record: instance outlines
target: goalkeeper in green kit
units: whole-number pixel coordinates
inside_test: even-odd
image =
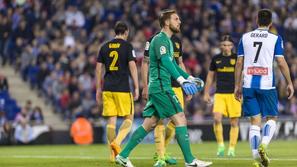
[[[150,63],[149,66],[149,96],[148,101],[144,109],[143,115],[145,118],[143,123],[132,135],[124,149],[116,156],[116,163],[124,167],[134,167],[128,158],[129,154],[156,125],[159,119],[171,118],[176,127],[176,139],[182,151],[185,161],[185,167],[205,167],[209,166],[213,163],[199,160],[194,157],[191,151],[189,138],[187,130],[187,121],[185,115],[177,98],[172,89],[171,82],[171,77],[177,80],[182,87],[186,95],[190,96],[195,94],[203,88],[203,85],[198,86],[197,82],[203,83],[203,81],[190,75],[185,72],[178,66],[173,57],[173,45],[170,39],[171,35],[180,32],[180,26],[181,22],[177,13],[173,10],[162,11],[159,17],[159,22],[162,29],[152,40],[150,45],[149,52]]]

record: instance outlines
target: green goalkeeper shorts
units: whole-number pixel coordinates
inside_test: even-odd
[[[144,117],[150,117],[155,116],[161,119],[168,118],[180,112],[183,112],[181,105],[177,97],[172,90],[170,91],[163,92],[157,93],[149,94],[149,98],[147,103],[144,109],[143,116]]]

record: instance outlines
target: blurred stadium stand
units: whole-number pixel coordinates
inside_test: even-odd
[[[0,95],[4,97],[13,105],[5,105],[9,111],[6,116],[13,121],[15,115],[25,103],[19,101],[19,97],[24,96],[29,98],[35,104],[42,105],[45,123],[58,126],[68,126],[68,121],[72,121],[77,114],[83,114],[94,122],[102,122],[101,116],[95,101],[95,80],[94,75],[97,53],[103,42],[112,38],[114,34],[112,30],[114,23],[118,20],[123,20],[128,22],[130,26],[130,40],[134,47],[137,57],[137,64],[139,68],[143,57],[145,41],[160,29],[156,19],[159,11],[166,8],[175,8],[181,17],[182,23],[182,31],[179,35],[182,41],[184,62],[188,72],[195,76],[199,76],[205,79],[211,58],[220,51],[218,38],[223,34],[231,34],[236,44],[243,33],[251,30],[256,27],[255,22],[256,11],[261,8],[269,8],[273,10],[273,26],[270,31],[284,37],[285,55],[288,60],[295,87],[297,89],[297,2],[278,0],[272,1],[264,0],[260,1],[256,0],[245,1],[241,0],[227,0],[223,1],[217,0],[164,0],[160,1],[154,0],[90,0],[86,1],[80,0],[0,0],[0,40],[1,72],[10,77],[16,77],[11,83],[18,82],[14,100],[4,93]],[[286,98],[285,80],[277,69],[276,75],[279,92],[279,109],[282,119],[297,119],[297,93],[291,101]],[[207,122],[211,119],[211,106],[206,105],[202,100],[201,96],[197,94],[186,107],[187,115],[191,124]],[[144,103],[140,99],[135,105],[135,117],[140,118]],[[17,79],[22,79],[34,91],[24,91],[22,82]],[[9,73],[4,73],[3,68],[8,68]]]

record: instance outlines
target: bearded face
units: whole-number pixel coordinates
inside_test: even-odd
[[[171,15],[171,16],[169,24],[169,29],[174,33],[178,33],[180,32],[180,28],[181,22],[179,16],[176,14],[175,14]]]
[[[170,24],[169,27],[171,31],[175,34],[180,32],[180,25],[176,26],[175,26],[172,24]]]

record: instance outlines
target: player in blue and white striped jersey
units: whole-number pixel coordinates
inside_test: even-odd
[[[258,23],[258,29],[244,34],[239,42],[238,51],[238,56],[235,71],[235,88],[234,92],[236,99],[240,100],[243,95],[243,108],[244,116],[250,117],[251,123],[249,134],[249,138],[253,156],[255,160],[254,166],[258,167],[262,166],[267,167],[269,163],[269,159],[266,153],[266,149],[272,138],[276,128],[276,121],[278,114],[278,110],[277,106],[278,102],[277,97],[277,91],[275,85],[275,81],[273,63],[275,59],[279,67],[287,82],[288,100],[294,95],[294,90],[290,75],[288,66],[283,55],[283,41],[281,36],[273,34],[268,31],[272,23],[272,14],[270,10],[266,9],[263,9],[258,12],[257,25]],[[266,118],[266,122],[262,129],[262,141],[260,132],[261,128],[261,117]],[[243,85],[241,85],[241,78],[243,75]]]

